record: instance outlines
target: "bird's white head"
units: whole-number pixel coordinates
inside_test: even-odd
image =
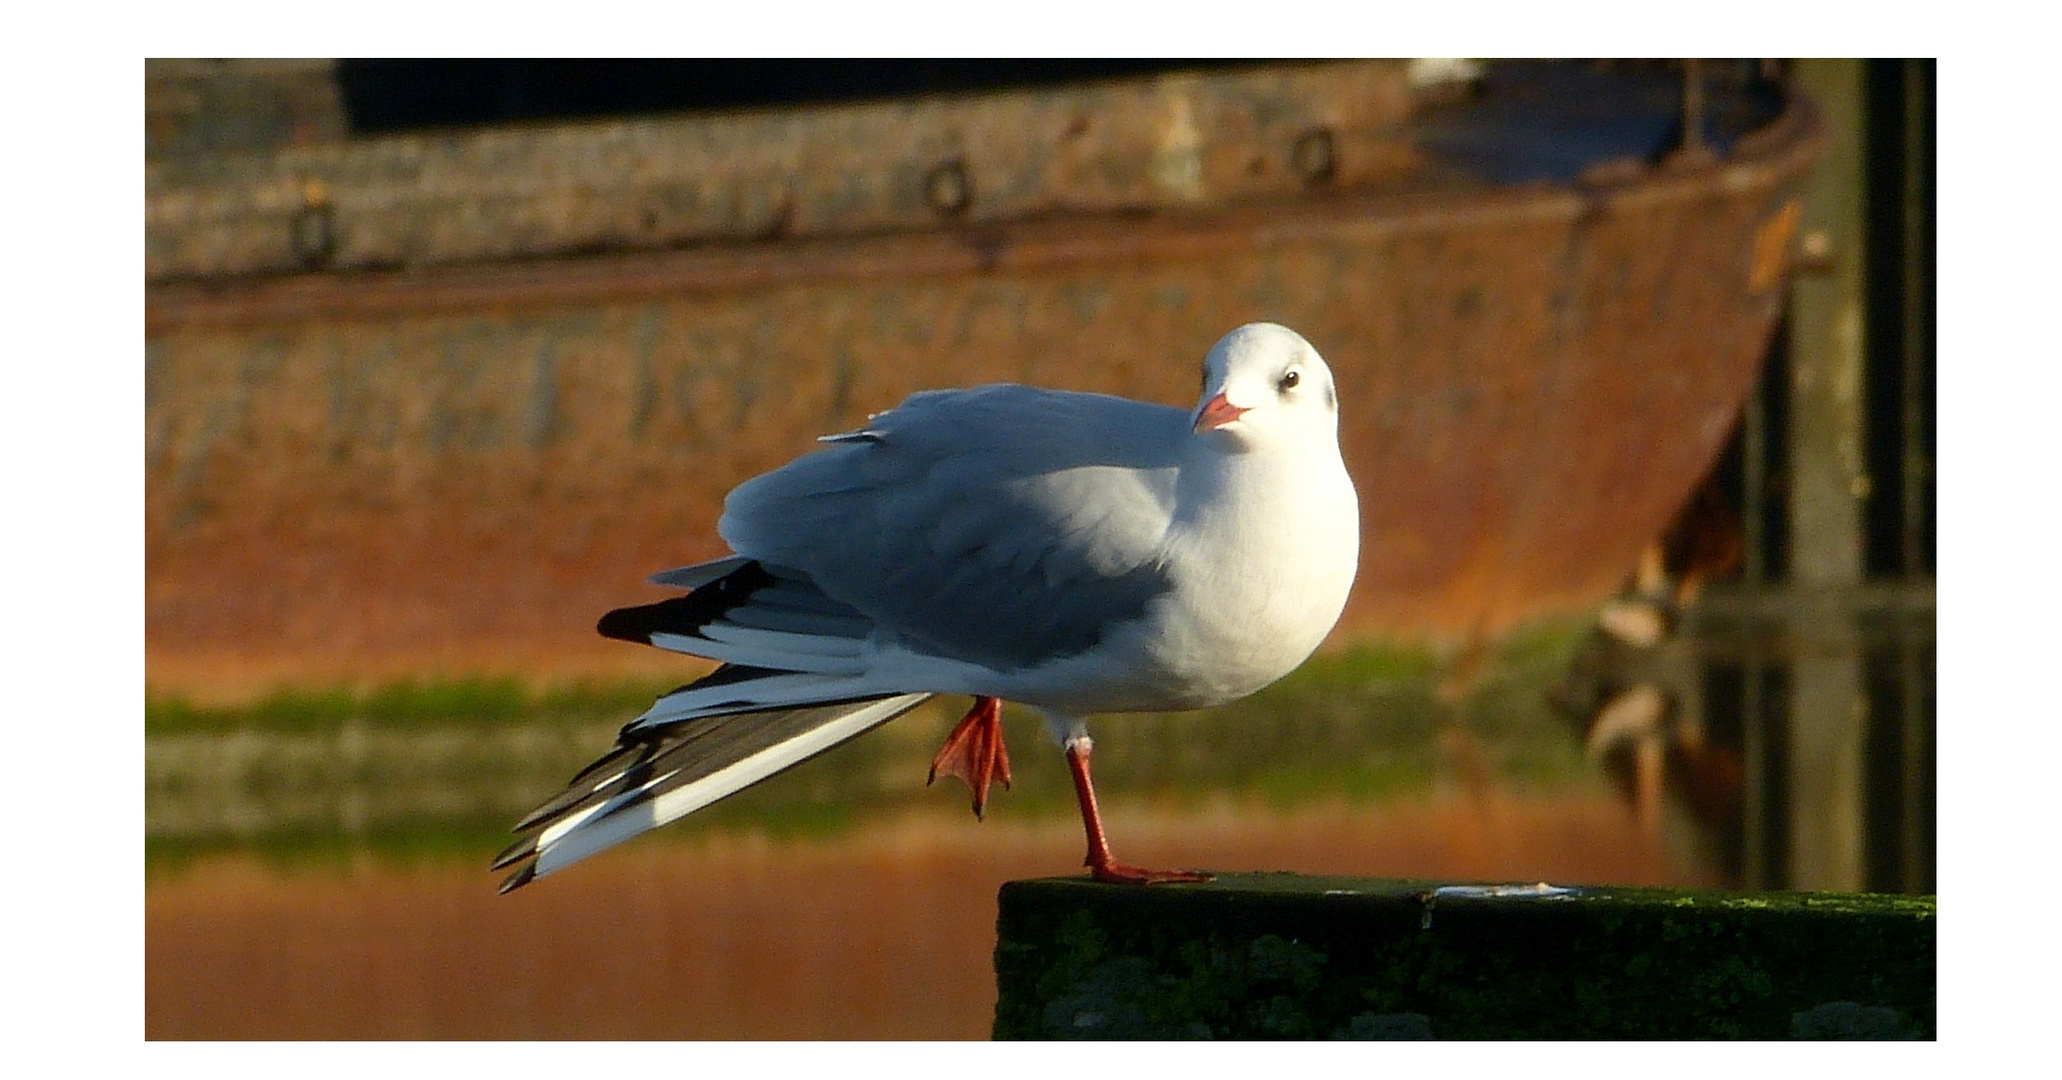
[[[1200,401],[1192,417],[1196,435],[1228,440],[1237,449],[1309,438],[1337,440],[1337,392],[1331,371],[1316,350],[1296,332],[1274,323],[1247,323],[1222,337],[1203,359],[1203,383]]]

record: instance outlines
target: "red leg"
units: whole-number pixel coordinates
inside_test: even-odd
[[[1142,884],[1188,882],[1204,882],[1213,879],[1210,874],[1193,871],[1159,871],[1142,869],[1118,863],[1111,853],[1101,821],[1090,777],[1089,760],[1092,745],[1085,737],[1067,742],[1066,754],[1073,777],[1087,836],[1088,850],[1084,865],[1088,866],[1095,880],[1111,883]]]
[[[926,786],[942,773],[959,777],[972,788],[972,809],[978,820],[983,817],[991,783],[998,778],[1006,789],[1011,785],[1009,759],[1000,724],[1000,698],[977,696],[973,706],[950,734],[934,758]]]

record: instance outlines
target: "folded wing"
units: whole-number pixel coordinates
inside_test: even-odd
[[[1188,424],[1183,411],[1116,398],[1002,385],[916,395],[859,431],[832,438],[828,447],[742,485],[731,494],[718,529],[734,550],[770,568],[803,576],[819,591],[893,631],[911,649],[1003,669],[1019,668],[1092,648],[1111,627],[1142,615],[1148,603],[1170,587],[1160,559],[1174,505],[1178,455]]]

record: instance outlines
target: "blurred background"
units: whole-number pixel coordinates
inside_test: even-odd
[[[1063,761],[1030,714],[1007,713],[1017,782],[975,823],[958,786],[923,787],[929,756],[964,702],[939,702],[680,823],[505,898],[485,866],[516,819],[602,750],[651,697],[700,673],[695,661],[598,638],[602,611],[663,596],[643,575],[723,553],[712,528],[725,491],[919,389],[1011,380],[1191,405],[1200,355],[1230,327],[1267,318],[1303,332],[1334,367],[1365,532],[1355,596],[1329,643],[1303,669],[1250,700],[1203,713],[1101,719],[1097,768],[1117,853],[1140,864],[1425,878],[1933,892],[1934,888],[1934,66],[1932,60],[860,61],[151,60],[146,62],[146,1036],[153,1038],[984,1038],[991,1016],[994,891],[1005,879],[1077,873],[1083,846]]]

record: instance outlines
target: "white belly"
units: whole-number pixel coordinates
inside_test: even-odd
[[[1305,484],[1322,486],[1316,497],[1290,500],[1303,511],[1293,516],[1267,512],[1263,492],[1261,512],[1242,512],[1236,522],[1198,520],[1169,540],[1182,554],[1171,563],[1188,569],[1138,622],[1119,627],[1091,654],[1041,666],[1010,698],[1071,713],[1184,710],[1207,707],[1243,698],[1292,671],[1315,650],[1336,623],[1349,594],[1357,566],[1359,523],[1354,491],[1341,467],[1336,474],[1301,478]]]

